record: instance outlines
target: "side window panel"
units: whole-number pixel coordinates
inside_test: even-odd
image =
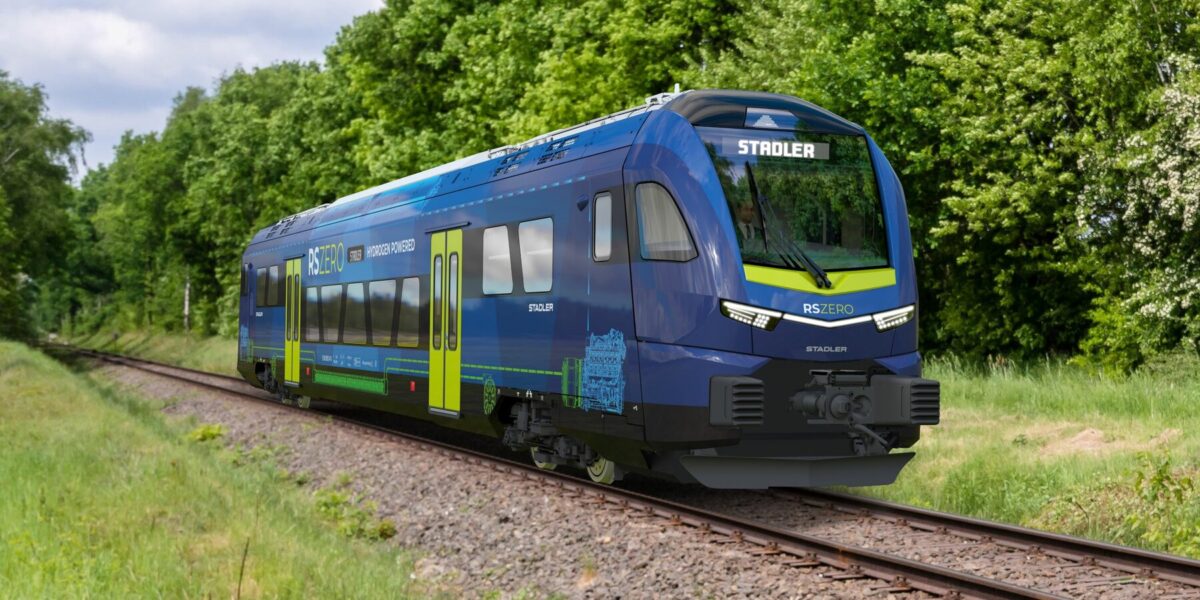
[[[277,268],[278,275],[277,294],[277,302],[273,304],[276,306],[284,306],[285,304],[287,291],[286,282],[286,265],[279,265]]]
[[[366,309],[366,299],[364,291],[364,282],[346,284],[346,303],[344,323],[342,337],[342,342],[349,344],[367,344]]]
[[[339,331],[342,302],[342,285],[325,285],[321,289],[321,319],[322,341],[326,343],[339,343]]]
[[[415,277],[403,279],[402,286],[397,345],[401,347],[416,348],[419,343],[419,327],[420,293],[419,278]]]
[[[697,253],[686,226],[674,200],[667,190],[657,183],[643,183],[636,186],[635,193],[638,214],[641,250],[641,257],[648,260],[659,260],[684,262],[696,257]]]
[[[248,280],[249,264],[243,263],[240,275],[240,296],[246,296],[248,291]]]
[[[392,342],[392,329],[396,295],[396,280],[370,281],[369,288],[371,329],[372,333],[371,338],[372,344],[380,346],[390,346]]]
[[[483,236],[483,277],[482,290],[484,294],[507,294],[513,292],[512,269],[507,226],[499,226],[486,229]]]
[[[304,341],[311,342],[320,342],[320,335],[321,331],[319,319],[319,290],[315,287],[309,287],[305,289],[305,297],[304,318],[305,322],[304,337]]]
[[[550,217],[521,223],[518,230],[524,290],[528,292],[547,292],[551,290],[552,284],[553,249],[553,222]]]
[[[256,276],[256,307],[263,307],[267,305],[268,283],[267,268],[258,268]]]
[[[594,226],[593,237],[593,257],[595,261],[607,261],[611,258],[612,246],[612,195],[606,192],[597,195],[594,202],[594,209],[593,222]]]
[[[280,304],[280,290],[282,286],[279,270],[279,266],[273,265],[268,268],[268,292],[266,306],[276,306]]]

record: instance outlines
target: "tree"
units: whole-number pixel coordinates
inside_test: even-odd
[[[42,276],[51,273],[62,263],[69,226],[65,205],[73,193],[69,180],[88,134],[68,121],[49,117],[44,93],[39,86],[27,86],[0,70],[0,248],[5,260],[5,267],[0,274],[0,336],[19,337],[30,335],[35,327],[30,312]]]
[[[1085,187],[1079,161],[1093,153],[1105,154],[1114,140],[1150,125],[1149,98],[1160,85],[1158,69],[1168,54],[1196,51],[1193,2],[1157,3],[1149,9],[1138,4],[1073,0],[1004,2],[903,0],[870,5],[834,0],[775,0],[748,13],[735,52],[724,55],[707,79],[749,87],[762,80],[770,89],[806,97],[865,125],[889,154],[906,186],[921,279],[924,335],[928,346],[978,357],[994,353],[1024,356],[1075,351],[1092,323],[1085,309],[1101,288],[1075,215]]]
[[[1092,154],[1085,163],[1088,180],[1077,215],[1097,265],[1104,265],[1110,277],[1091,315],[1095,324],[1083,344],[1083,350],[1095,362],[1116,370],[1127,370],[1154,353],[1177,349],[1181,344],[1190,351],[1200,353],[1200,223],[1200,71],[1191,57],[1174,57],[1163,65],[1172,83],[1155,95],[1152,112],[1156,123],[1146,131],[1133,134],[1116,144],[1117,152]]]

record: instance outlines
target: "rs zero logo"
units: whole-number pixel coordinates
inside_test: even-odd
[[[308,248],[307,275],[314,276],[340,272],[344,269],[347,258],[346,250],[343,243],[331,244]]]
[[[850,304],[822,303],[804,303],[802,311],[806,314],[833,315],[853,315],[855,311],[854,306]]]

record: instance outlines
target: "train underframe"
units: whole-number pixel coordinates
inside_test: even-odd
[[[773,359],[751,374],[709,378],[707,406],[644,405],[644,423],[634,426],[618,415],[581,411],[567,406],[557,394],[501,393],[490,416],[465,410],[461,418],[439,424],[498,438],[511,449],[528,453],[536,465],[550,470],[562,466],[585,470],[594,481],[612,483],[633,472],[716,488],[744,488],[884,485],[892,482],[914,454],[894,451],[910,447],[919,440],[921,426],[939,422],[940,392],[937,381],[895,374],[872,361],[832,365]],[[431,416],[422,402],[402,402],[323,388],[310,383],[295,389],[281,384],[275,376],[278,365],[260,360],[242,371],[246,378],[290,403],[305,405],[314,396],[429,420]],[[464,399],[482,397],[483,390],[464,382]],[[416,389],[412,383],[398,382],[401,389]],[[417,391],[410,400],[421,400]]]

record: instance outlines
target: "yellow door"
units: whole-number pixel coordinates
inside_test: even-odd
[[[434,233],[431,237],[430,332],[430,354],[429,411],[446,416],[457,416],[460,410],[461,390],[461,318],[462,246],[462,229]]]
[[[301,275],[300,258],[288,259],[286,264],[285,295],[285,341],[284,348],[285,368],[284,380],[286,385],[298,385],[300,376],[300,336],[301,312]]]

